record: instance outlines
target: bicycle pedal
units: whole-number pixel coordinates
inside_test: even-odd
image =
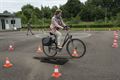
[[[63,48],[57,48],[57,50],[59,53],[62,49]]]

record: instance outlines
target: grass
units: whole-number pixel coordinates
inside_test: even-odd
[[[88,30],[95,31],[111,31],[109,30],[113,31],[116,30],[120,30],[120,28],[116,27],[112,28],[72,28],[72,30],[83,31],[90,31]]]

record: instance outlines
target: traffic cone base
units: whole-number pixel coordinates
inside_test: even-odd
[[[117,32],[116,34],[113,35],[118,36]]]
[[[115,48],[119,47],[118,46],[118,44],[117,43],[113,43],[112,47]]]
[[[117,41],[118,40],[114,39],[114,43],[117,43]]]
[[[78,57],[78,54],[74,54],[73,52],[72,56],[74,57]]]
[[[6,64],[2,65],[6,68],[9,68],[13,66],[13,64],[9,63],[11,64]]]
[[[117,31],[114,31],[114,34],[117,34]]]
[[[72,55],[74,57],[78,57],[78,54],[76,49],[74,49]]]
[[[9,51],[13,51],[14,49],[12,45],[9,46]]]
[[[114,36],[114,39],[118,39],[118,36]]]
[[[52,78],[53,77],[57,78],[61,76],[61,73],[57,72],[56,72],[52,74]]]
[[[13,48],[9,48],[10,51],[13,51],[15,49]]]
[[[43,52],[41,48],[40,47],[39,45],[37,52],[39,52],[37,53]]]
[[[8,68],[12,67],[14,65],[12,64],[11,64],[7,56],[6,59],[4,66],[3,64],[3,67]]]
[[[62,74],[59,72],[58,67],[56,64],[54,67],[54,73],[50,76],[57,78],[61,76]]]

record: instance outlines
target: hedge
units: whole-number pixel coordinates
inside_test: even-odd
[[[72,28],[111,28],[115,26],[112,24],[89,24],[85,25],[75,24],[71,24],[73,25],[68,25]],[[32,28],[39,29],[45,28],[49,28],[49,25],[43,25],[45,26],[41,25],[32,25]],[[22,28],[27,28],[27,26],[23,26]],[[120,25],[119,26],[120,28]]]

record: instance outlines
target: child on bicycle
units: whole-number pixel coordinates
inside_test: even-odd
[[[62,12],[62,10],[58,9],[57,9],[54,14],[54,15],[51,20],[51,26],[50,24],[51,33],[55,34],[57,37],[57,41],[58,45],[57,43],[58,48],[62,48],[61,45],[61,39],[62,35],[60,31],[60,29],[65,29],[63,28],[67,27],[65,23],[63,21],[61,16]]]

